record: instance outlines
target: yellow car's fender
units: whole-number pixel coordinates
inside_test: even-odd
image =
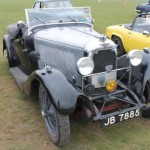
[[[109,39],[113,40],[114,37],[117,37],[121,40],[123,48],[125,49],[125,46],[124,41],[127,39],[124,39],[124,37],[123,33],[127,31],[122,31],[125,30],[124,27],[124,25],[113,25],[115,26],[110,26],[106,28],[106,34]]]

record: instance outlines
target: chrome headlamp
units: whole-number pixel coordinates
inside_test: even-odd
[[[131,65],[136,66],[140,65],[143,59],[143,56],[142,51],[138,50],[131,50],[128,54],[128,55]]]
[[[94,68],[94,64],[93,60],[89,57],[83,57],[79,59],[77,63],[77,68],[80,74],[83,75],[88,75],[92,73]]]

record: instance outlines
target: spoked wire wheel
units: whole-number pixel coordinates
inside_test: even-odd
[[[70,134],[70,124],[68,115],[63,115],[58,112],[52,103],[52,99],[48,94],[46,90],[43,85],[40,85],[39,92],[39,96],[41,111],[42,116],[44,120],[46,127],[48,131],[48,133],[53,143],[59,146],[65,145],[69,140]]]

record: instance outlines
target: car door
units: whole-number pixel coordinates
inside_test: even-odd
[[[142,34],[144,33],[139,33],[131,30],[129,31],[128,32],[126,42],[126,50],[127,52],[133,49],[139,49],[141,50],[146,47],[150,47],[150,36],[146,35]]]
[[[126,42],[127,42],[126,45],[126,51],[129,51],[133,49],[140,49],[140,50],[146,47],[150,47],[150,34],[149,36],[150,28],[150,18],[144,15],[144,16],[137,17],[134,21],[132,25],[130,30],[128,30]]]
[[[28,52],[25,46],[24,47],[24,43],[23,39],[17,39],[13,42],[13,46],[15,50],[16,55],[17,54],[20,64],[18,67],[19,67],[24,73],[29,74],[30,68],[29,70],[29,65]]]

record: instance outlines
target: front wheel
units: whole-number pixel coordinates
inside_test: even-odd
[[[142,113],[142,117],[150,117],[150,85],[149,81],[148,81],[145,86],[145,88],[142,98],[142,103],[146,104],[147,105],[143,108]]]
[[[120,38],[116,36],[115,35],[112,39],[112,40],[117,46],[117,56],[119,57],[123,55],[124,53],[125,55],[125,52],[122,42]]]
[[[48,94],[46,90],[43,85],[40,85],[39,90],[39,102],[40,100],[41,113],[43,117],[46,127],[48,131],[48,133],[53,143],[59,146],[63,146],[64,145],[69,141],[70,133],[70,124],[68,115],[63,115],[58,112],[54,106],[51,101],[52,99]]]
[[[14,60],[11,59],[9,55],[8,50],[7,51],[7,57],[9,68],[10,68],[15,66],[15,64]]]
[[[6,46],[6,51],[8,52],[6,54],[7,54],[7,60],[8,60],[9,69],[10,67],[14,67],[15,66],[15,61],[14,60],[13,46],[12,46],[12,41],[10,39],[8,39],[8,41]],[[8,37],[9,38],[9,37]]]

